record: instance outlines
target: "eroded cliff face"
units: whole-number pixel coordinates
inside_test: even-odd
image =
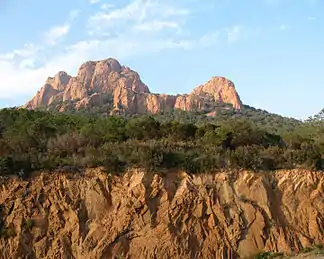
[[[2,180],[0,191],[2,237],[0,239],[0,258],[232,258],[247,258],[263,251],[279,251],[287,253],[324,242],[324,173],[295,170],[270,173],[232,172],[221,172],[207,175],[191,176],[181,172],[168,172],[164,177],[133,170],[122,176],[111,176],[98,169],[93,169],[80,174],[43,173],[32,177],[30,182],[16,179]]]
[[[33,109],[40,107],[49,108],[56,104],[72,101],[75,109],[91,106],[102,106],[105,94],[112,96],[111,103],[114,111],[124,110],[127,113],[155,113],[172,109],[181,109],[186,111],[203,110],[211,111],[216,102],[232,104],[235,109],[241,109],[242,103],[231,81],[223,77],[214,77],[205,84],[199,86],[189,94],[175,96],[163,94],[152,94],[147,86],[142,82],[138,73],[127,67],[123,66],[115,59],[109,57],[109,59],[98,61],[89,61],[81,65],[76,77],[72,77],[63,72],[57,73],[54,78],[49,77],[44,86],[40,89],[32,100],[25,104],[24,108]],[[62,112],[66,108],[70,106],[62,106]]]

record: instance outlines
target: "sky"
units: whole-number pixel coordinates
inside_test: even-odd
[[[48,76],[53,76],[59,71],[65,71],[74,76],[81,64],[88,60],[100,60],[112,57],[139,73],[143,82],[149,86],[151,92],[173,94],[190,92],[193,88],[208,81],[212,76],[224,76],[233,81],[243,103],[285,116],[304,119],[319,112],[323,107],[324,86],[322,76],[324,69],[324,0],[318,0],[77,0],[70,1],[56,0],[28,0],[0,0],[0,107],[18,106],[23,104],[33,97],[43,84]]]

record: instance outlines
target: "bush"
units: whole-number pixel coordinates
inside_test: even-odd
[[[23,223],[23,228],[25,231],[29,231],[33,228],[34,224],[34,221],[31,219],[26,219],[28,220],[24,220]]]
[[[114,173],[120,173],[124,171],[124,167],[126,166],[126,163],[122,161],[118,158],[119,157],[113,154],[110,154],[104,159],[103,164],[104,167],[107,172]]]
[[[268,252],[264,252],[262,253],[261,253],[255,256],[254,258],[257,259],[272,259],[277,257],[281,257],[285,254],[281,253]]]
[[[16,232],[13,224],[12,223],[6,228],[3,227],[1,230],[0,228],[0,237],[4,238],[6,239],[11,238],[16,236]]]
[[[259,147],[255,145],[251,146],[242,146],[238,147],[233,151],[230,152],[230,163],[231,167],[244,169],[248,169],[255,170],[260,169],[263,167],[262,163],[262,159],[260,156],[260,147]]]
[[[320,170],[324,168],[322,153],[324,145],[323,135],[324,123],[311,124],[299,128],[292,132],[283,131],[284,134],[278,134],[279,130],[273,130],[279,122],[284,122],[284,118],[271,115],[263,111],[245,107],[240,111],[231,110],[230,107],[217,106],[220,113],[218,119],[204,116],[204,112],[194,112],[190,113],[175,110],[154,116],[137,116],[126,118],[113,116],[101,117],[94,114],[90,116],[46,112],[9,109],[0,110],[0,175],[16,174],[26,176],[33,170],[37,170],[61,168],[65,166],[74,166],[78,168],[104,166],[108,172],[120,173],[127,167],[136,166],[152,171],[168,168],[180,168],[190,173],[208,172],[222,168],[235,168],[255,170],[274,170],[282,168],[306,168],[314,170]],[[296,121],[287,119],[285,128],[291,129]],[[227,116],[232,116],[230,120]]]
[[[0,157],[0,176],[9,175],[7,174],[12,174],[13,172],[13,161],[11,157]]]

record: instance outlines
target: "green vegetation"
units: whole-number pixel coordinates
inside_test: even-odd
[[[259,254],[253,258],[258,259],[269,259],[276,258],[281,257],[279,258],[283,257],[283,253],[277,253],[269,252],[266,252]]]
[[[218,123],[221,121],[226,121],[230,119],[246,119],[252,122],[256,125],[268,131],[268,132],[280,134],[285,132],[294,130],[297,126],[301,125],[301,121],[295,120],[297,119],[283,117],[279,115],[270,113],[264,110],[254,108],[247,105],[244,105],[241,110],[234,110],[231,104],[215,103],[214,107],[211,107],[211,110],[216,110],[216,116],[207,116],[208,112],[204,111],[194,112],[188,112],[180,110],[175,110],[161,113],[153,116],[157,119],[162,122],[170,121],[178,121],[184,123],[193,123],[199,125],[207,123]]]
[[[26,231],[30,231],[33,227],[34,225],[34,221],[30,218],[26,220],[23,220],[23,229]]]
[[[322,244],[318,244],[310,247],[306,247],[300,250],[300,254],[311,254],[315,256],[318,255],[324,255],[324,247]],[[286,256],[282,253],[270,252],[264,252],[259,254],[254,257],[256,259],[264,259],[283,258],[291,258],[292,255],[293,259],[295,255],[293,254],[290,256]]]
[[[173,121],[177,121],[181,123],[192,123],[198,125],[209,123],[216,123],[230,119],[247,119],[268,131],[274,133],[281,133],[293,130],[302,123],[296,119],[283,117],[279,115],[270,113],[264,110],[254,108],[244,104],[240,110],[235,110],[231,104],[221,103],[216,102],[205,111],[193,111],[189,112],[178,109],[173,109],[150,115],[162,123]],[[77,110],[75,109],[75,105],[78,99],[61,102],[57,101],[52,103],[47,107],[39,108],[39,110],[45,110],[57,112],[63,110],[69,114],[76,114],[86,116],[97,116],[105,117],[112,112],[113,114],[112,96],[108,94],[104,94],[102,98],[103,104],[99,106],[94,104],[90,104]],[[121,115],[126,118],[130,118],[134,116],[124,111],[123,107],[119,107],[118,115]],[[216,111],[216,116],[208,116],[209,110]]]
[[[108,171],[118,173],[129,167],[139,167],[152,171],[173,168],[183,169],[190,173],[197,173],[208,172],[225,168],[259,170],[272,170],[284,168],[304,168],[318,170],[323,169],[324,137],[324,124],[319,120],[303,123],[281,117],[280,127],[270,123],[273,120],[265,117],[247,116],[222,118],[218,120],[205,118],[187,113],[175,113],[168,119],[168,115],[122,117],[114,116],[98,116],[92,115],[53,113],[41,111],[30,111],[22,109],[2,109],[0,113],[0,175],[17,174],[25,178],[33,170],[64,170],[68,167],[70,171],[76,172],[83,168],[90,167],[104,166]],[[180,116],[177,120],[174,116]],[[186,116],[192,116],[190,120]]]
[[[323,255],[324,253],[324,245],[320,244],[315,245],[310,247],[306,247],[301,250],[301,253],[308,253],[313,252],[315,251],[319,256],[319,254]]]
[[[16,232],[13,224],[11,224],[7,227],[2,227],[0,230],[0,238],[4,238],[6,239],[16,236]]]

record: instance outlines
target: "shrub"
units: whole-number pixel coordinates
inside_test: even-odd
[[[23,223],[23,228],[25,231],[29,231],[33,228],[34,224],[34,221],[31,219],[26,219],[28,220],[24,220]]]
[[[6,239],[11,238],[15,236],[16,236],[16,232],[13,224],[11,222],[7,228],[3,227],[4,228],[0,229],[0,237],[2,237]]]
[[[163,114],[148,116],[130,116],[126,117],[89,115],[53,113],[20,109],[6,109],[0,110],[0,175],[16,174],[26,176],[33,170],[52,169],[64,166],[75,166],[79,168],[103,166],[110,172],[120,172],[130,166],[142,167],[147,170],[154,171],[164,168],[180,168],[191,173],[195,173],[211,171],[221,168],[237,168],[257,170],[275,170],[281,168],[304,168],[320,170],[324,168],[322,153],[324,144],[323,135],[324,123],[309,124],[291,131],[301,123],[294,120],[287,119],[245,106],[239,111],[221,105],[210,109],[218,108],[219,112],[216,119],[205,116],[203,111],[189,113],[177,110],[171,110]],[[285,125],[277,130],[279,122]],[[104,107],[100,107],[99,111],[103,111]]]
[[[11,157],[0,157],[0,176],[8,175],[9,174],[13,173],[13,161]]]

